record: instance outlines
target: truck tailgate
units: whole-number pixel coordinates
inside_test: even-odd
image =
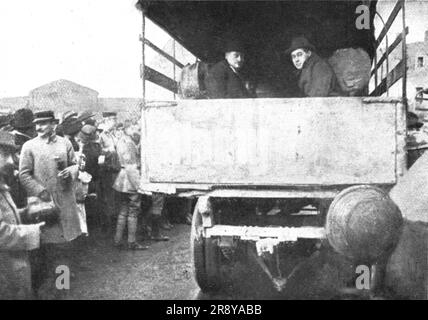
[[[143,183],[201,183],[217,185],[270,185],[277,186],[300,185],[381,184],[393,184],[404,167],[405,111],[400,101],[387,98],[334,97],[330,98],[239,99],[233,100],[182,100],[170,105],[143,108],[143,135],[142,139],[143,167]]]

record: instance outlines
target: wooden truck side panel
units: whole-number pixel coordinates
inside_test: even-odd
[[[143,183],[164,183],[228,185],[256,185],[265,186],[368,184],[395,184],[398,175],[402,174],[404,164],[405,110],[399,100],[376,98],[339,97],[335,98],[210,100],[183,100],[171,105],[156,107],[148,107],[143,110]]]

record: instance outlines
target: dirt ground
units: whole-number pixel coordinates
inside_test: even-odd
[[[70,289],[65,299],[159,299],[163,300],[174,299],[192,299],[197,291],[197,286],[192,276],[189,242],[190,232],[190,226],[183,224],[178,224],[171,230],[164,233],[170,237],[170,242],[143,242],[151,247],[147,250],[130,252],[126,250],[118,250],[112,247],[112,240],[95,233],[80,244],[81,250],[76,258],[76,265],[75,270],[70,270],[76,275],[71,281]]]

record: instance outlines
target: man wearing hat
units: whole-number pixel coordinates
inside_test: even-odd
[[[86,162],[85,171],[89,173],[92,177],[88,190],[88,194],[100,194],[100,178],[101,180],[100,168],[98,160],[102,153],[101,147],[97,140],[98,140],[97,129],[94,125],[89,124],[85,124],[81,129],[76,138],[76,139],[80,146],[80,150],[86,158]],[[99,198],[97,198],[98,202],[90,201],[94,198],[89,197],[85,203],[85,207],[89,218],[99,218],[101,212],[100,208],[102,204],[98,206]],[[97,219],[97,223],[101,222]]]
[[[74,183],[77,177],[78,169],[72,144],[65,138],[55,135],[55,127],[58,122],[52,111],[43,111],[35,114],[34,122],[36,126],[37,137],[28,141],[23,145],[20,158],[19,173],[20,180],[27,192],[28,196],[35,196],[46,202],[52,201],[59,210],[59,221],[44,232],[42,238],[47,261],[57,261],[62,260],[60,264],[71,266],[65,252],[70,249],[63,245],[75,239],[82,234],[74,188]],[[46,271],[48,277],[47,284],[48,288],[55,288],[55,270],[56,266],[51,264]]]
[[[16,147],[13,135],[6,132],[0,132],[0,238],[0,300],[7,299],[27,299],[32,298],[31,277],[31,271],[28,252],[39,247],[41,231],[44,222],[24,225],[22,224],[22,219],[28,209],[17,209],[9,193],[9,189],[4,179],[13,172],[13,155],[16,151]]]
[[[212,99],[235,98],[250,98],[251,96],[245,85],[241,72],[245,60],[244,53],[244,47],[238,40],[229,40],[224,48],[225,55],[225,59],[217,63],[209,70],[205,80],[205,84],[208,95],[208,97]]]
[[[62,123],[62,129],[64,137],[68,139],[71,143],[73,147],[74,151],[79,151],[79,146],[75,139],[76,135],[80,132],[80,130],[82,127],[82,123],[79,119],[75,118],[76,119],[70,119],[65,122]]]
[[[26,141],[33,139],[37,135],[35,129],[35,124],[33,123],[34,115],[32,111],[28,108],[23,108],[18,110],[14,113],[13,118],[10,123],[13,128],[12,134],[14,135],[15,139],[15,143],[17,146],[17,150],[15,159],[15,165],[16,173],[18,173],[19,165],[19,157],[22,146]],[[17,207],[20,208],[27,206],[27,196],[25,190],[20,183],[17,174],[12,178],[14,178],[9,185],[11,189],[11,194]]]
[[[298,85],[304,97],[320,97],[335,96],[339,95],[339,88],[335,74],[331,66],[314,52],[315,48],[305,37],[297,37],[292,40],[291,46],[285,51],[286,55],[290,56],[293,64],[297,70],[297,74],[299,78]]]
[[[56,126],[56,134],[62,137],[64,136],[64,126],[72,122],[75,122],[77,118],[77,112],[73,111],[69,110],[71,111],[67,111],[62,115],[62,119],[61,123]]]
[[[14,113],[13,118],[11,122],[11,125],[14,129],[13,133],[15,137],[15,142],[19,149],[20,149],[25,142],[37,136],[35,129],[35,125],[33,122],[34,118],[34,114],[29,108],[23,108],[18,110]]]

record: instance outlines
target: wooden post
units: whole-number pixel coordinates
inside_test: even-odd
[[[140,106],[141,114],[141,137],[140,141],[141,153],[141,183],[145,183],[149,182],[148,170],[147,153],[147,137],[146,102],[146,89],[145,85],[146,80],[145,75],[145,17],[145,10],[143,7],[142,12],[142,32],[140,38],[142,46],[142,61],[140,69],[140,74],[142,81],[142,101]]]
[[[402,49],[403,69],[402,90],[403,103],[405,104],[406,111],[408,110],[407,97],[407,58],[406,37],[406,32],[405,11],[405,1],[403,1],[401,11],[402,9],[402,21],[403,25],[402,36]]]
[[[142,106],[144,110],[145,104],[145,40],[145,13],[143,8],[142,10],[142,33],[140,38],[142,45],[142,60],[141,69],[142,89]]]
[[[173,58],[176,59],[176,42],[174,38],[173,41]],[[173,63],[173,80],[176,81],[177,81],[176,78],[176,65],[177,64]],[[173,98],[175,101],[176,99],[176,94],[174,91]]]

